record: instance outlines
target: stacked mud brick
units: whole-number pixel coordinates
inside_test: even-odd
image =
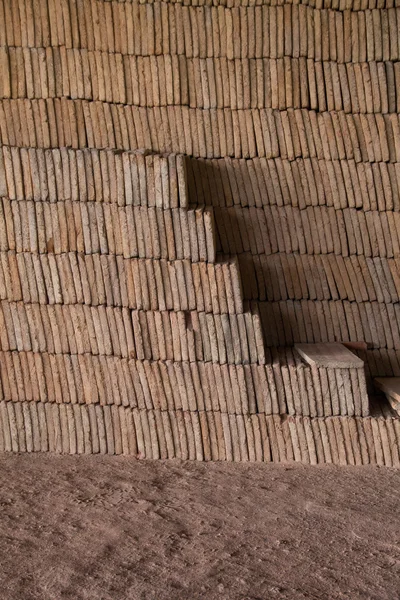
[[[400,465],[400,417],[373,388],[373,378],[400,377],[400,11],[392,1],[322,0],[299,3],[256,0],[152,2],[93,0],[0,0],[0,451],[131,454],[139,457],[220,460],[298,461],[315,463]]]

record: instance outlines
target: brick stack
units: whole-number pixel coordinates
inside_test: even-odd
[[[400,376],[400,252],[399,215],[400,201],[399,92],[400,12],[389,2],[325,1],[296,4],[238,0],[223,2],[149,2],[93,0],[0,0],[0,450],[131,454],[139,457],[211,460],[291,460],[314,463],[399,465],[400,419],[390,405],[372,401],[372,376]],[[295,344],[327,344],[333,342],[367,343],[349,363],[309,362]]]

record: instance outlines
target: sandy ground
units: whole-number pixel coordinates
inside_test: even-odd
[[[399,512],[400,471],[368,467],[354,468],[185,463],[181,462],[138,462],[122,457],[63,457],[47,455],[1,455],[0,460],[0,595],[3,600],[92,599],[99,600],[140,599],[169,600],[186,599],[253,600],[318,598],[329,599],[395,599],[400,597],[400,527]]]

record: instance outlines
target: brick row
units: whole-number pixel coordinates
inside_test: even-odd
[[[0,195],[7,198],[54,202],[58,200],[89,201],[116,203],[120,206],[130,205],[153,206],[167,208],[186,207],[189,203],[202,205],[255,207],[293,205],[302,209],[308,206],[332,206],[336,209],[352,208],[383,211],[388,210],[400,211],[400,163],[373,163],[350,160],[329,160],[313,158],[298,158],[294,161],[278,158],[230,159],[189,159],[180,155],[157,155],[122,151],[88,149],[78,150],[64,148],[49,150],[1,146],[0,151]],[[159,175],[153,176],[154,165],[161,170],[161,185]]]
[[[199,360],[231,364],[266,363],[260,319],[256,306],[240,314],[217,314],[192,311],[147,311],[101,306],[73,305],[44,305],[2,300],[0,304],[0,350],[18,350],[38,352],[105,355],[154,360],[194,361]]]
[[[317,112],[305,109],[290,109],[282,111],[269,109],[193,109],[182,105],[149,108],[62,98],[43,100],[0,100],[0,142],[4,145],[25,147],[50,148],[71,147],[75,149],[88,148],[128,150],[144,148],[158,152],[173,152],[204,158],[234,157],[239,158],[281,158],[293,161],[297,158],[316,158],[328,160],[344,159],[368,162],[400,162],[399,119],[398,114],[348,114],[344,112]]]
[[[369,406],[364,369],[350,369],[314,368],[303,362],[298,353],[291,348],[280,348],[267,352],[267,364],[236,365],[196,361],[151,361],[85,354],[57,354],[8,351],[0,353],[0,400],[24,401],[113,405],[166,410],[196,410],[219,411],[234,414],[249,414],[256,413],[316,416],[342,415],[369,416]]]
[[[3,146],[0,150],[0,196],[18,200],[50,201],[67,200],[84,202],[89,201],[96,201],[126,205],[163,208],[186,208],[189,202],[188,197],[186,169],[186,159],[181,155],[170,154],[165,156],[143,151],[131,152],[118,152],[110,150],[74,150],[63,147],[45,151],[39,148],[23,148]]]
[[[235,207],[214,208],[217,237],[217,248],[227,254],[240,254],[248,252],[255,256],[270,255],[279,252],[322,255],[333,254],[344,256],[361,255],[367,257],[393,258],[399,256],[400,248],[400,213],[392,211],[364,211],[351,208],[336,210],[332,207],[316,206],[308,206],[303,210],[289,205],[281,206],[272,205],[262,207]]]
[[[399,58],[398,8],[379,6],[379,10],[369,10],[377,5],[374,0],[359,11],[318,9],[302,4],[287,4],[275,6],[238,6],[226,8],[222,5],[214,6],[184,6],[180,3],[155,2],[151,3],[79,0],[75,2],[50,0],[38,0],[33,8],[33,1],[3,0],[0,6],[0,45],[31,47],[62,46],[137,55],[184,54],[189,57],[256,58],[260,57],[305,56],[319,60],[336,60],[340,62],[357,62],[379,60],[395,60]]]
[[[239,256],[239,265],[242,276],[245,299],[265,301],[296,300],[347,300],[357,302],[375,301],[393,304],[400,302],[400,266],[399,259],[372,258],[354,255],[348,257],[332,254],[324,255],[292,254],[280,253],[270,256],[254,256],[248,253]]]
[[[193,108],[230,108],[234,109],[269,108],[284,110],[290,108],[309,108],[319,111],[343,111],[347,113],[397,113],[400,105],[400,62],[382,62],[342,63],[286,56],[282,58],[243,58],[230,60],[226,58],[196,58],[167,54],[139,57],[112,53],[64,48],[14,48],[0,47],[0,98],[44,99],[64,97],[146,107],[184,105]]]
[[[87,254],[112,254],[121,255],[125,258],[147,258],[175,260],[189,259],[193,262],[205,261],[215,262],[215,239],[213,207],[203,207],[189,210],[181,208],[165,209],[129,205],[121,207],[114,203],[74,202],[68,201],[48,202],[19,200],[14,202],[4,198],[0,200],[0,251],[32,252],[61,254],[67,252],[81,252]]]
[[[294,301],[288,300],[276,302],[262,302],[258,303],[263,327],[264,341],[267,347],[292,345],[293,343],[336,342],[365,342],[375,348],[400,349],[400,305],[375,302],[326,301],[308,300]]]
[[[179,311],[196,310],[200,312],[228,313],[235,314],[243,312],[241,284],[237,261],[223,256],[218,263],[193,263],[187,259],[174,261],[147,259],[131,259],[116,255],[84,254],[78,253],[56,254],[16,253],[11,251],[0,253],[0,300],[21,301],[26,303],[55,304],[78,304],[115,306],[141,310],[172,310]]]
[[[227,206],[258,207],[270,205],[289,205],[303,209],[308,206],[332,206],[336,209],[353,208],[368,210],[400,210],[400,172],[399,163],[354,162],[354,159],[329,160],[313,158],[298,158],[294,161],[278,158],[233,159],[228,157],[223,159],[194,159],[187,161],[187,171],[190,201],[205,204],[207,199],[212,205],[223,207]]]
[[[293,461],[311,464],[325,464],[352,465],[373,464],[398,467],[400,463],[398,448],[400,437],[399,420],[394,418],[362,418],[340,417],[316,418],[254,415],[247,417],[210,412],[164,411],[150,411],[113,406],[90,406],[0,402],[0,450],[19,452],[49,451],[64,454],[79,454],[90,453],[135,455],[139,458],[165,459],[178,458],[186,460],[262,461],[269,462]]]

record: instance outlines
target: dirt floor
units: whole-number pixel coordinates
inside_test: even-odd
[[[0,593],[2,600],[58,599],[139,600],[217,599],[221,600],[302,599],[396,599],[400,597],[400,472],[370,467],[350,468],[163,462],[138,462],[124,457],[65,457],[46,455],[1,455],[0,460]]]

